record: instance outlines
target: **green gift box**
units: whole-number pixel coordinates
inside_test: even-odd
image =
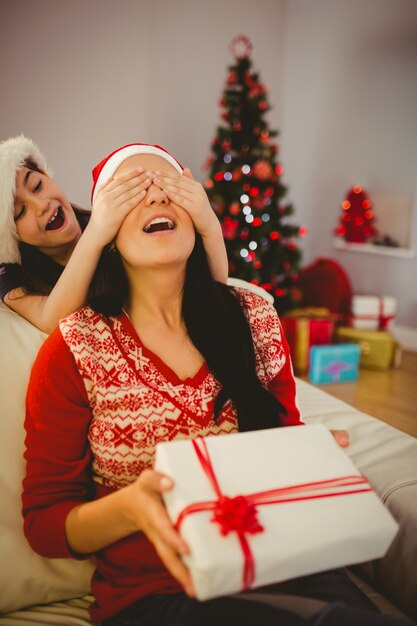
[[[361,367],[380,370],[386,370],[393,366],[396,356],[398,346],[390,332],[386,331],[369,330],[346,327],[339,327],[336,331],[336,341],[339,343],[354,343],[359,344],[361,350],[360,363]]]

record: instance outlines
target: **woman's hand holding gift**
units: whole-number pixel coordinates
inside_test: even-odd
[[[167,569],[181,585],[189,596],[194,597],[195,593],[190,574],[183,562],[181,556],[189,553],[189,548],[174,527],[168,516],[162,497],[162,493],[169,490],[173,487],[173,481],[165,475],[153,470],[147,469],[142,472],[140,476],[133,484],[126,488],[132,492],[128,499],[131,509],[128,514],[137,528],[145,533],[154,546],[157,553]]]

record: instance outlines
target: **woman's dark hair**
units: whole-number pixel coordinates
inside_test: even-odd
[[[41,252],[34,246],[22,242],[18,243],[21,255],[21,264],[19,267],[19,281],[21,286],[26,294],[35,295],[49,295],[59,278],[64,268],[56,263],[49,257]],[[77,218],[81,225],[83,220],[87,221],[90,212],[74,205],[72,205]],[[33,171],[44,174],[37,164],[29,159],[24,160],[24,166]]]
[[[221,390],[215,401],[214,414],[216,420],[225,403],[231,399],[237,411],[239,431],[245,431],[280,426],[279,415],[285,413],[285,409],[268,390],[263,387],[257,375],[253,340],[249,324],[234,289],[213,280],[201,237],[196,233],[196,242],[193,251],[188,260],[183,295],[182,312],[189,336],[206,361],[208,366],[221,385]],[[107,316],[120,315],[124,303],[128,295],[128,283],[120,255],[107,248],[103,252],[90,288],[89,302],[93,309]]]

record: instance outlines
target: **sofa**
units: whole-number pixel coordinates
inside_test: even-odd
[[[1,387],[0,456],[2,466],[0,485],[0,626],[29,626],[50,624],[56,626],[91,626],[88,616],[88,606],[92,599],[88,594],[89,583],[94,566],[92,561],[75,561],[64,559],[46,559],[34,553],[24,538],[21,511],[21,483],[24,473],[24,397],[31,366],[45,335],[4,305],[0,303],[0,383]],[[400,524],[400,530],[385,557],[375,562],[362,564],[348,570],[354,580],[383,611],[417,617],[417,440],[359,411],[305,382],[297,379],[297,396],[302,417],[307,424],[320,422],[331,428],[344,428],[350,432],[351,440],[347,453],[370,482],[382,500]]]

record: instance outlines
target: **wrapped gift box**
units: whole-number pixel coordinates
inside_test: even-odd
[[[358,376],[360,353],[360,348],[358,344],[349,343],[324,346],[313,346],[310,350],[310,355],[309,378],[314,384],[318,384],[340,382],[345,382],[357,380]]]
[[[389,330],[395,317],[397,303],[395,299],[391,297],[385,296],[380,297],[376,296],[362,296],[354,295],[352,301],[352,310],[353,316],[351,319],[351,325],[355,328],[373,330]]]
[[[299,309],[291,311],[281,318],[282,327],[290,348],[292,361],[294,369],[297,374],[302,374],[307,372],[309,367],[309,352],[311,346],[329,344],[332,339],[334,328],[335,316],[330,313],[328,309],[324,308],[309,307],[304,309]]]
[[[198,599],[203,600],[346,565],[383,557],[398,529],[398,525],[343,450],[337,445],[329,431],[321,424],[297,426],[162,443],[157,445],[155,469],[173,478],[174,487],[163,495],[169,516],[189,546],[191,553],[183,558],[190,571]]]
[[[340,343],[355,343],[359,345],[361,351],[360,362],[360,366],[366,368],[382,370],[388,369],[393,366],[396,359],[396,355],[398,347],[392,335],[387,331],[365,330],[347,327],[339,327],[336,331],[336,340]]]

